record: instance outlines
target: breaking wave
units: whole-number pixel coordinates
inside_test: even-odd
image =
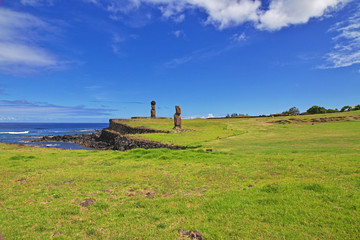
[[[16,134],[14,135],[19,134],[27,134],[30,132],[28,131],[24,131],[22,132],[0,132],[0,134],[13,134],[11,135]]]

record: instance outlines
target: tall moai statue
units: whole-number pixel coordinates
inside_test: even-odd
[[[179,106],[175,106],[176,112],[174,115],[174,129],[181,129],[181,110]]]
[[[156,111],[155,107],[156,103],[157,102],[153,101],[151,103],[151,118],[156,118]]]

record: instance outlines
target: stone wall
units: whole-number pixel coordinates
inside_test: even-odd
[[[68,135],[50,136],[44,136],[31,142],[47,142],[52,141],[71,142],[99,150],[118,150],[123,151],[130,150],[136,148],[152,149],[155,148],[184,149],[187,147],[183,146],[171,145],[153,141],[142,140],[123,135],[126,134],[161,133],[165,132],[163,131],[144,128],[134,128],[122,123],[115,122],[114,120],[110,120],[110,127],[99,132],[91,134]]]
[[[136,148],[141,148],[148,149],[159,148],[180,149],[184,149],[187,147],[174,145],[165,144],[158,142],[142,140],[131,138],[127,136],[122,135],[117,132],[108,129],[104,129],[101,134],[98,140],[98,141],[105,142],[112,146],[112,150],[117,150],[124,151]]]
[[[107,129],[112,130],[118,132],[121,134],[135,134],[154,133],[168,133],[168,131],[154,130],[156,129],[150,129],[142,127],[131,127],[127,125],[124,123],[120,123],[114,119],[110,119],[109,124],[109,128]]]

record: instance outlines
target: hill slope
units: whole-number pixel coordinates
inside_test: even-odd
[[[205,239],[358,239],[360,232],[360,136],[360,111],[347,113],[310,116],[271,118],[198,120],[184,120],[183,127],[196,131],[166,134],[160,133],[135,135],[144,139],[187,145],[199,148],[183,150],[156,149],[152,150],[137,149],[127,152],[105,151],[73,151],[54,149],[46,149],[0,144],[0,233],[7,239],[178,239],[185,237],[178,233],[179,229],[189,230],[194,229],[202,233]],[[159,121],[140,120],[129,120],[128,125],[150,127],[162,130],[171,130],[171,120],[168,126]],[[214,152],[205,152],[204,148],[211,148]],[[332,117],[347,117],[338,120]]]

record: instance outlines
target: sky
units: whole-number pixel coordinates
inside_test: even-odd
[[[294,106],[303,112],[315,104],[328,108],[340,108],[345,105],[360,105],[360,3],[356,0],[44,0],[0,0],[0,122],[106,122],[111,118],[129,118],[133,116],[150,116],[151,101],[156,100],[157,116],[171,117],[175,112],[175,105],[181,106],[183,118],[207,117],[222,117],[229,113],[256,115],[282,112]]]

